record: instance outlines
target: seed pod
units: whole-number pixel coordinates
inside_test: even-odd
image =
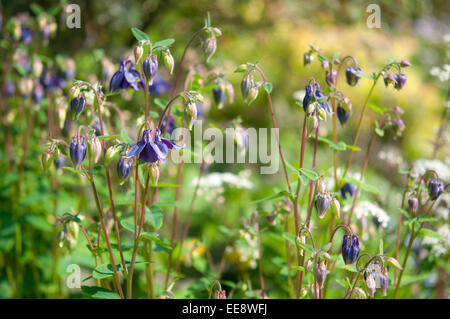
[[[383,296],[387,296],[387,291],[389,282],[389,278],[388,273],[386,267],[381,275],[380,273],[380,286],[382,293]]]
[[[338,76],[337,70],[334,70],[334,69],[330,71],[326,71],[326,77],[325,77],[327,84],[331,86],[335,86],[337,81],[337,74]]]
[[[166,67],[170,73],[171,74],[173,74],[174,67],[175,63],[173,57],[170,52],[169,50],[165,50],[164,53],[164,58],[163,56],[164,63]]]
[[[319,262],[314,268],[314,276],[316,280],[318,285],[322,288],[326,278],[327,272],[326,266],[324,261],[319,261]]]
[[[360,250],[359,245],[359,240],[358,236],[354,235],[344,235],[343,237],[342,250],[342,256],[345,263],[346,264],[354,264],[357,259],[359,255]]]
[[[347,84],[351,86],[355,86],[359,83],[360,79],[361,78],[357,75],[359,74],[362,74],[362,69],[358,67],[356,68],[352,67],[348,67],[346,70],[346,78]]]
[[[126,180],[130,174],[131,173],[132,165],[133,162],[132,159],[128,159],[123,156],[122,155],[117,163],[116,170],[116,171],[119,178],[122,181]]]
[[[94,160],[95,163],[97,163],[101,155],[102,151],[102,145],[100,141],[97,137],[93,137],[91,140],[92,150],[95,157]]]
[[[208,62],[215,52],[217,47],[217,42],[215,36],[212,36],[208,38],[203,42],[203,48],[204,52],[207,56],[206,62]]]
[[[369,292],[370,297],[374,297],[374,293],[376,292],[376,283],[374,278],[372,274],[365,270],[364,275],[366,286]]]
[[[347,194],[351,196],[349,197],[353,197],[355,195],[357,188],[357,186],[349,183],[345,183],[341,189],[340,191],[342,196],[344,199],[347,198]]]
[[[330,195],[320,195],[320,194],[316,197],[315,206],[316,210],[319,215],[319,218],[323,218],[325,215],[327,211],[330,206],[332,200]]]
[[[405,85],[407,80],[407,76],[404,74],[400,73],[395,75],[395,81],[394,88],[398,90],[399,90],[403,89]]]
[[[84,92],[82,93],[77,96],[70,101],[70,108],[72,113],[77,117],[79,116],[84,109],[86,101]]]
[[[410,197],[408,201],[408,204],[410,212],[414,214],[417,212],[418,207],[419,203],[417,198],[415,197]]]
[[[86,144],[85,137],[83,136],[76,136],[72,138],[72,141],[70,145],[70,155],[72,162],[76,169],[78,170],[86,156],[87,147]]]
[[[305,270],[305,274],[306,274],[312,265],[313,263],[313,259],[311,258],[309,258],[306,263],[304,268]]]
[[[431,200],[436,200],[444,191],[444,183],[438,180],[430,180],[428,184],[428,193]]]
[[[155,55],[150,58],[145,58],[143,62],[143,68],[144,74],[148,81],[151,86],[153,84],[153,80],[156,75],[158,68],[158,61]]]
[[[259,89],[255,86],[250,89],[249,93],[245,102],[249,105],[257,98],[259,90],[257,90]]]

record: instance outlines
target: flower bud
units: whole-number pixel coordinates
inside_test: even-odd
[[[333,198],[331,205],[331,209],[333,216],[334,214],[336,218],[340,218],[340,204],[337,198]]]
[[[409,209],[411,213],[415,214],[417,211],[419,203],[417,198],[415,197],[411,197],[410,199],[409,197],[408,203]]]
[[[395,84],[396,82],[395,76],[393,74],[389,73],[384,76],[384,83],[386,87],[390,84],[392,83]]]
[[[346,264],[354,264],[357,259],[359,255],[360,250],[359,245],[359,240],[358,236],[354,235],[344,235],[343,239],[342,248],[342,256],[345,263]]]
[[[49,149],[45,150],[41,157],[41,161],[42,167],[45,173],[47,171],[52,161],[53,156],[53,152]]]
[[[340,102],[337,107],[337,116],[341,125],[344,126],[344,125],[347,121],[350,115],[341,105]]]
[[[173,57],[170,52],[171,51],[168,50],[164,51],[164,58],[163,56],[164,63],[166,67],[170,73],[171,74],[173,74],[174,67],[175,63]]]
[[[78,117],[84,109],[86,102],[85,94],[83,93],[77,96],[70,101],[70,109],[72,113],[76,117]]]
[[[220,86],[213,88],[212,93],[213,91],[213,97],[215,102],[219,109],[221,109],[222,108],[226,98],[226,96],[222,87],[222,86],[218,85]]]
[[[245,100],[245,102],[249,105],[257,98],[259,90],[257,90],[259,89],[255,86],[250,89],[246,102]]]
[[[403,89],[405,85],[407,80],[407,76],[404,74],[400,73],[395,75],[395,81],[394,88],[398,90],[399,90]]]
[[[143,62],[143,68],[144,74],[150,85],[152,85],[154,77],[155,77],[158,70],[158,61],[155,55],[150,58],[145,58]]]
[[[444,191],[444,183],[438,180],[430,180],[428,184],[428,193],[431,200],[436,200]]]
[[[304,271],[305,275],[306,275],[308,271],[313,264],[313,262],[312,258],[309,258],[306,263],[304,269],[306,270]]]
[[[134,54],[135,64],[137,64],[140,60],[142,57],[144,51],[143,48],[142,44],[140,43],[135,47],[133,52]]]
[[[392,127],[393,131],[397,136],[401,136],[406,127],[402,119],[398,118],[393,120],[392,121]]]
[[[323,60],[321,63],[321,65],[324,69],[328,69],[329,65],[329,62],[327,60]]]
[[[319,216],[319,218],[323,218],[325,215],[325,214],[330,206],[332,200],[330,196],[328,195],[321,195],[319,194],[316,198],[315,203],[315,207]]]
[[[389,278],[388,273],[386,267],[380,276],[380,286],[382,293],[383,296],[387,296],[387,291],[389,282]]]
[[[313,56],[312,52],[309,51],[305,53],[304,54],[303,58],[304,66],[311,64],[314,59],[314,54]]]
[[[313,92],[313,88],[312,84],[307,84],[305,87],[305,91],[306,91],[305,95],[303,99],[303,108],[305,112],[307,112],[308,106],[311,100],[311,97]]]
[[[346,70],[346,78],[347,84],[351,86],[355,86],[359,83],[360,79],[361,78],[357,75],[359,74],[362,74],[362,69],[358,67],[356,68],[352,67],[348,67]]]
[[[133,162],[131,158],[129,159],[128,159],[123,156],[122,155],[117,163],[116,170],[116,171],[119,178],[122,181],[126,180],[130,174],[131,173],[132,165]]]
[[[327,268],[324,261],[319,261],[317,265],[314,268],[314,276],[316,280],[319,287],[323,288],[323,285],[325,281],[327,273]]]
[[[359,287],[356,287],[354,290],[357,295],[358,295],[359,299],[366,299],[367,297],[367,296],[364,290]]]
[[[240,84],[242,97],[244,102],[247,100],[250,90],[255,86],[253,76],[249,74],[245,75]]]
[[[342,196],[344,199],[347,198],[347,194],[351,196],[349,197],[353,197],[355,194],[357,190],[357,186],[349,183],[345,183],[341,189],[340,191]]]
[[[84,136],[76,136],[72,138],[72,141],[70,145],[70,155],[72,162],[76,169],[78,169],[81,165],[86,156],[86,152],[87,148],[85,138]]]
[[[403,67],[408,67],[412,65],[409,61],[405,60],[403,60],[400,62],[400,66]]]
[[[188,105],[188,111],[190,115],[191,115],[194,120],[198,119],[197,118],[197,107],[195,102],[191,101],[189,101],[187,107]]]

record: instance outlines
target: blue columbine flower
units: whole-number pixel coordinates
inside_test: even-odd
[[[349,183],[345,183],[341,189],[340,191],[343,198],[346,198],[348,193],[351,196],[349,197],[353,197],[356,192],[357,188],[357,186]]]
[[[326,96],[322,93],[319,83],[315,83],[315,96],[317,100],[324,97]],[[321,103],[319,101],[320,106],[325,110],[328,112],[330,112],[330,109],[327,101],[325,99],[325,101]]]
[[[143,71],[145,76],[151,85],[153,82],[153,80],[158,70],[158,61],[156,57],[156,56],[149,58],[145,58],[143,62]]]
[[[315,206],[320,218],[323,218],[330,206],[332,199],[329,195],[319,195],[321,194],[317,195],[315,202]]]
[[[139,90],[139,86],[144,89],[144,82],[139,72],[135,69],[132,61],[128,60],[129,61],[121,60],[119,70],[113,75],[111,79],[109,88],[110,92],[112,92],[118,89],[126,89],[131,87],[135,90]]]
[[[30,44],[32,40],[33,35],[33,31],[29,28],[25,27],[22,27],[21,32],[21,33],[19,41],[26,44]]]
[[[398,90],[399,90],[403,89],[405,85],[407,80],[407,76],[405,74],[399,73],[401,74],[397,74],[394,76],[395,78],[394,88]]]
[[[353,264],[357,259],[359,255],[360,250],[359,245],[359,240],[358,236],[354,235],[344,235],[343,239],[342,248],[342,256],[345,263],[346,264]]]
[[[352,86],[356,86],[359,82],[360,80],[360,76],[359,78],[358,74],[362,74],[362,69],[358,67],[356,68],[352,67],[348,67],[346,70],[346,78],[348,85]]]
[[[80,94],[72,99],[70,102],[70,106],[71,112],[77,116],[82,112],[85,106],[86,101],[84,93],[82,94]]]
[[[153,142],[150,134],[151,130],[146,128],[143,133],[142,139],[130,148],[127,153],[125,157],[128,158],[132,158],[137,156],[145,162],[150,163],[154,163],[158,161],[165,162],[168,154],[168,149],[180,149],[182,148],[170,140],[160,137],[161,132],[158,128],[155,133],[155,139]]]
[[[428,192],[431,200],[436,200],[444,191],[444,185],[441,181],[437,180],[431,180],[428,184]]]
[[[130,174],[131,173],[132,165],[132,160],[124,157],[125,156],[121,156],[117,164],[116,169],[118,177],[122,180],[126,180]]]
[[[341,125],[344,126],[344,125],[347,121],[350,115],[341,105],[340,103],[337,108],[337,116]]]
[[[226,99],[226,96],[224,91],[221,86],[220,86],[213,88],[212,93],[213,93],[213,97],[216,104],[219,108],[221,108]]]
[[[149,92],[153,95],[161,95],[169,92],[172,88],[171,84],[158,75],[156,75],[151,85],[149,85]]]
[[[72,141],[70,145],[70,157],[75,168],[78,169],[81,165],[86,156],[87,147],[85,137],[83,136],[76,136],[72,138]]]
[[[303,108],[306,113],[309,104],[311,100],[311,96],[313,91],[313,86],[311,84],[307,84],[305,87],[306,94],[305,95],[303,99]]]

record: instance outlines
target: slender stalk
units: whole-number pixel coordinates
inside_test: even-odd
[[[413,224],[412,226],[410,238],[407,248],[406,252],[402,265],[402,270],[400,270],[400,272],[398,280],[396,284],[396,288],[395,289],[393,298],[396,299],[398,294],[398,292],[400,285],[405,269],[407,261],[408,258],[411,250],[412,245],[416,235],[414,232],[414,229],[415,225]]]
[[[265,297],[264,279],[263,275],[262,260],[261,238],[260,230],[259,226],[258,217],[258,212],[256,211],[255,210],[254,215],[256,226],[256,230],[258,243],[259,261],[259,274],[261,290],[261,298],[264,299]]]
[[[381,71],[374,80],[374,81],[368,93],[364,102],[359,120],[357,126],[353,142],[353,148],[351,148],[344,172],[341,178],[341,179],[345,177],[348,171],[352,158],[354,150],[354,147],[356,147],[360,133],[362,122],[367,108],[368,102],[373,92],[379,78],[381,74]]]

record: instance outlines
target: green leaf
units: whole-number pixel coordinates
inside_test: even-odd
[[[387,108],[381,107],[371,103],[368,104],[368,105],[371,109],[380,114],[384,114],[386,112]]]
[[[331,149],[339,151],[344,151],[347,149],[351,149],[355,151],[360,151],[360,148],[356,146],[351,145],[347,145],[345,142],[341,141],[340,141],[336,144],[332,141],[324,137],[320,137],[319,135],[318,140],[327,144],[328,144]]]
[[[378,128],[375,128],[375,133],[381,137],[385,136],[384,135],[384,130],[380,128],[376,127]]]
[[[35,228],[42,231],[50,233],[54,230],[51,224],[42,216],[33,214],[25,214],[24,217],[25,222],[29,224]]]
[[[94,298],[101,299],[120,299],[120,296],[116,293],[108,289],[102,287],[92,286],[81,286],[82,291],[90,296]]]
[[[160,98],[155,98],[154,101],[155,104],[163,109],[167,106],[168,102],[168,101],[165,100]]]
[[[289,192],[288,192],[284,190],[277,193],[264,198],[253,201],[249,204],[255,204],[263,202],[269,200],[271,200],[286,196],[289,196]]]
[[[339,58],[340,54],[341,53],[337,52],[335,53],[334,53],[331,59],[333,61]]]
[[[152,205],[151,209],[146,208],[146,219],[147,223],[155,229],[159,229],[162,227],[163,223],[163,211],[160,207],[156,205]]]
[[[179,187],[182,185],[168,183],[162,182],[158,182],[158,184],[157,185],[150,183],[149,185],[150,187],[167,188],[174,188]]]
[[[78,174],[84,177],[84,175],[82,171],[80,170],[76,170],[70,167],[63,167],[63,169],[71,172],[74,173]]]
[[[268,82],[264,84],[263,83],[263,87],[268,94],[270,94],[272,91],[273,86],[272,83]]]
[[[300,248],[304,250],[309,254],[311,255],[313,252],[314,251],[312,246],[298,242],[296,244],[298,249]]]
[[[299,171],[310,180],[316,181],[319,177],[318,173],[312,170],[304,168],[300,168]]]
[[[373,74],[369,75],[370,74],[365,74],[359,73],[355,75],[361,78],[373,79],[375,78]]]
[[[424,229],[426,228],[419,230],[418,234],[422,236],[425,236],[437,239],[441,241],[445,239],[439,233],[435,231],[430,229]]]
[[[135,144],[135,142],[130,138],[125,130],[121,129],[120,135],[122,139],[123,139],[125,143],[131,144]]]
[[[124,219],[120,221],[120,223],[122,226],[123,227],[127,230],[133,233],[135,232],[135,227],[134,223],[130,220]]]
[[[96,279],[102,279],[106,278],[111,277],[114,275],[114,270],[112,264],[103,264],[101,265],[100,265],[93,270],[92,277]],[[121,270],[121,264],[117,264],[116,267],[117,271],[120,272]]]
[[[175,41],[176,40],[169,38],[171,39],[166,39],[158,41],[155,43],[153,45],[154,48],[159,47],[168,47],[174,43]]]
[[[98,138],[99,140],[110,139],[117,138],[121,136],[119,135],[110,135],[106,136],[99,136]]]
[[[295,245],[296,244],[295,237],[294,235],[290,233],[284,232],[282,235],[283,238],[287,240],[293,245]]]
[[[378,195],[380,195],[381,194],[379,190],[374,186],[362,182],[350,177],[345,177],[346,181],[357,186],[362,190]]]
[[[131,30],[133,34],[138,41],[150,41],[150,39],[148,35],[144,32],[134,27],[132,27]]]

